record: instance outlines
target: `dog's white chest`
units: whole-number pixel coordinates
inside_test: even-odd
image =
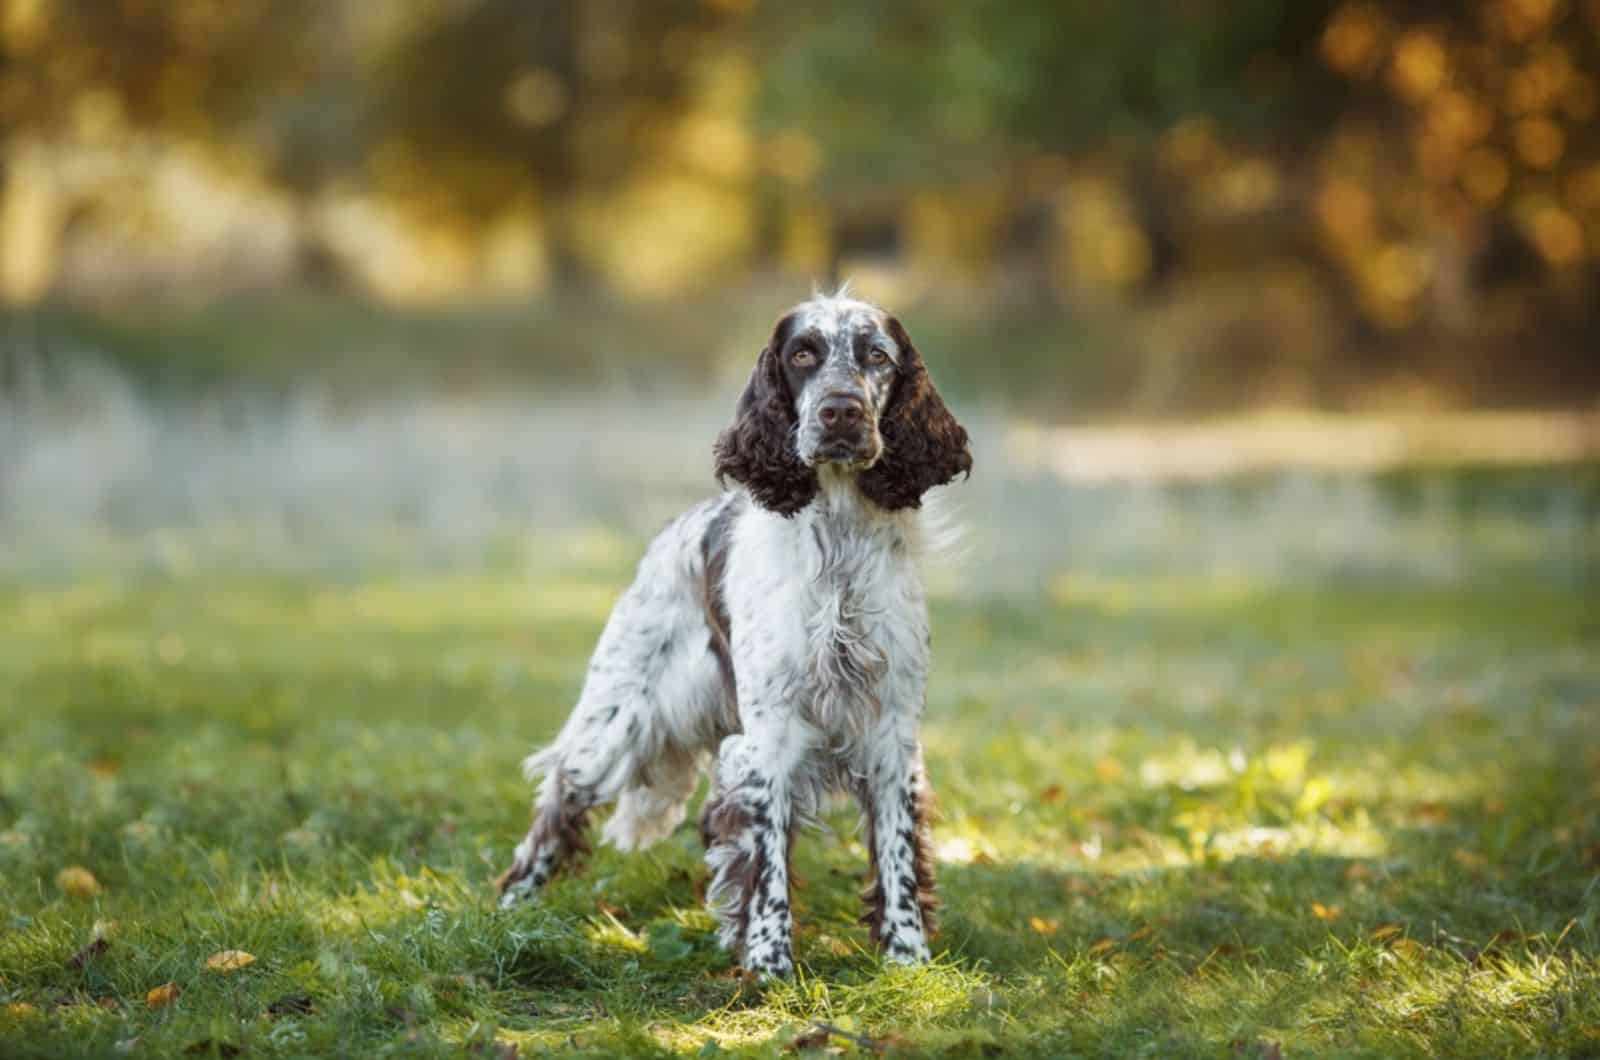
[[[805,697],[808,720],[828,735],[848,741],[863,734],[894,697],[888,686],[892,660],[921,613],[921,591],[913,591],[916,575],[896,527],[816,524],[813,528],[811,564],[802,584],[807,674],[810,686]]]

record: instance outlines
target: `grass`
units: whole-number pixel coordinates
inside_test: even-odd
[[[489,884],[524,825],[528,793],[516,764],[565,714],[609,602],[629,574],[630,551],[570,541],[547,562],[323,578],[183,573],[10,579],[0,596],[0,1055],[537,1055],[779,1055],[792,1048],[941,1056],[1600,1055],[1600,624],[1590,586],[1543,581],[1439,586],[1167,576],[1060,577],[1029,598],[935,601],[936,661],[925,740],[943,815],[936,832],[945,915],[934,965],[910,970],[880,967],[855,921],[865,856],[845,807],[798,847],[798,980],[764,987],[732,976],[701,909],[699,844],[688,827],[643,856],[601,851],[533,908],[496,912]],[[256,959],[231,973],[206,969],[208,956],[241,949]],[[148,992],[171,982],[176,999],[151,1008]]]

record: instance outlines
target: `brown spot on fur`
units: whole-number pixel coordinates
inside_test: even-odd
[[[967,431],[957,422],[934,387],[923,360],[898,320],[890,317],[886,328],[904,355],[893,393],[878,424],[884,448],[878,463],[858,476],[858,485],[864,495],[886,510],[919,508],[923,493],[972,470]]]
[[[537,863],[541,849],[550,844],[554,845],[555,853],[551,860],[551,879],[572,859],[586,856],[591,851],[586,833],[590,806],[586,800],[573,801],[566,798],[565,785],[558,781],[554,802],[541,806],[537,811],[527,837],[528,860],[525,864],[520,858],[496,879],[497,893],[504,893],[508,886],[530,874]]]
[[[794,450],[792,436],[797,420],[794,400],[777,359],[795,321],[792,314],[779,321],[767,345],[760,354],[747,385],[738,401],[734,422],[717,437],[714,448],[716,474],[719,480],[730,477],[746,486],[753,498],[763,507],[789,517],[804,508],[814,498],[820,488],[816,472],[801,461]]]
[[[765,868],[765,859],[757,842],[754,854],[738,849],[737,843],[740,836],[752,832],[753,820],[748,810],[731,799],[717,797],[708,801],[708,808],[701,816],[702,839],[708,849],[717,844],[727,844],[735,850],[735,855],[721,870],[730,901],[725,914],[736,928],[736,937],[742,950],[748,927],[755,891]]]
[[[912,860],[916,901],[919,907],[925,936],[931,938],[937,930],[937,897],[931,837],[932,800],[931,793],[925,782],[919,780],[910,799],[913,822],[913,855]],[[885,941],[883,931],[886,918],[886,902],[877,851],[873,801],[870,789],[864,789],[862,795],[867,848],[871,862],[871,875],[861,897],[868,908],[861,918],[875,944],[883,945]]]
[[[724,726],[729,733],[736,727],[737,711],[737,690],[731,650],[731,621],[727,608],[723,588],[723,581],[731,545],[731,530],[742,501],[735,495],[727,500],[708,523],[701,542],[703,577],[700,585],[702,604],[710,634],[710,649],[716,657],[723,686],[725,713],[730,721]]]

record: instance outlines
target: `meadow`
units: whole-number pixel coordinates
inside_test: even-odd
[[[881,966],[857,921],[866,860],[850,807],[840,805],[797,847],[798,978],[768,985],[741,978],[717,948],[700,897],[705,876],[692,827],[634,857],[601,849],[533,906],[496,911],[491,883],[525,824],[529,792],[516,766],[570,708],[593,640],[653,524],[700,485],[676,484],[654,499],[574,494],[572,515],[522,510],[495,476],[451,478],[480,448],[418,468],[409,451],[390,454],[392,476],[352,458],[368,490],[342,494],[363,522],[313,531],[309,514],[341,492],[337,444],[384,450],[385,438],[302,424],[282,436],[323,458],[304,482],[258,433],[241,456],[157,434],[165,522],[83,474],[57,511],[42,502],[59,453],[12,476],[0,586],[0,1056],[751,1055],[1600,1056],[1600,613],[1593,607],[1597,479],[1588,471],[1416,480],[1292,479],[1130,492],[978,476],[957,505],[969,542],[932,572],[936,664],[924,736],[941,815],[935,831],[943,909],[934,964],[910,970]],[[264,530],[259,512],[184,510],[184,466],[211,467],[212,496],[267,497],[287,514]],[[492,495],[512,514],[491,532],[440,515],[478,512]],[[433,437],[415,417],[404,436]]]

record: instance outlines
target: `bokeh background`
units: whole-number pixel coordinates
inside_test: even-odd
[[[837,1046],[934,1056],[1594,1056],[1600,1041],[1600,18],[1600,0],[0,0],[0,1053],[7,1057],[227,1055],[791,1055],[824,1019]],[[943,816],[933,831],[944,905],[939,964],[906,974],[880,969],[856,920],[866,854],[848,807],[796,844],[799,985],[748,991],[714,943],[698,835],[686,826],[642,857],[604,851],[522,911],[495,911],[491,885],[528,821],[519,759],[567,716],[598,633],[652,532],[715,488],[709,451],[779,313],[842,280],[900,315],[974,442],[975,474],[935,495],[961,540],[928,565],[935,662],[922,733]]]
[[[641,533],[708,485],[706,449],[771,321],[788,303],[841,279],[899,311],[978,437],[981,474],[965,496],[978,551],[1055,566],[1119,561],[1454,574],[1492,558],[1527,560],[1567,578],[1591,551],[1600,363],[1600,4],[1593,0],[1215,2],[778,4],[738,0],[425,0],[402,4],[284,0],[6,0],[0,20],[0,294],[0,526],[35,543],[0,560],[24,568],[149,542],[162,527],[216,531],[241,563],[369,554],[375,525],[427,553],[469,557],[530,527],[617,526]],[[1466,561],[1454,547],[1490,514],[1514,510],[1533,530]]]

